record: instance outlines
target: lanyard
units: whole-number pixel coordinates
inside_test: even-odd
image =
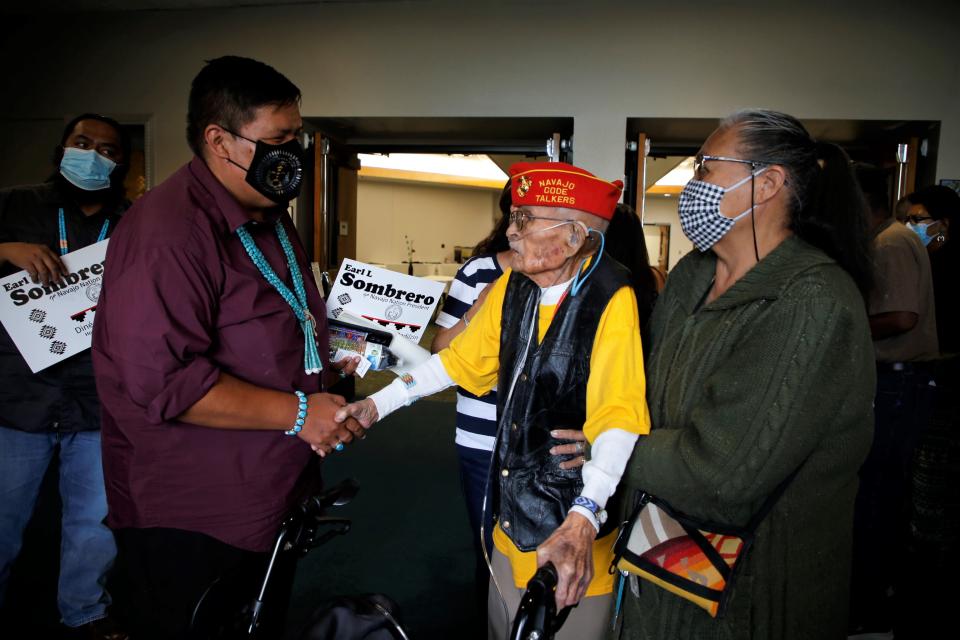
[[[302,276],[291,244],[282,223],[279,219],[275,225],[275,232],[283,249],[294,286],[295,294],[279,278],[255,243],[248,230],[242,225],[236,231],[247,253],[267,281],[284,299],[290,306],[301,325],[305,340],[304,355],[304,369],[307,374],[316,374],[322,370],[322,363],[317,348],[316,331],[316,321],[309,310]]]
[[[58,213],[59,223],[59,247],[60,255],[63,256],[69,252],[64,212],[63,208],[60,208]],[[101,242],[106,238],[109,226],[109,219],[105,219],[96,242]]]

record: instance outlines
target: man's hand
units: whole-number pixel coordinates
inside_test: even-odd
[[[569,444],[558,445],[551,448],[549,452],[552,455],[569,455],[574,457],[559,464],[559,468],[567,470],[584,466],[585,458],[584,452],[588,446],[587,440],[582,430],[562,429],[551,431],[551,436],[556,439],[574,441]]]
[[[345,357],[338,361],[332,362],[330,367],[325,368],[323,373],[325,388],[329,388],[338,383],[342,379],[354,374],[361,360],[361,356],[355,355]]]
[[[68,272],[60,257],[45,245],[19,242],[0,243],[0,263],[5,261],[27,271],[33,282],[48,285],[52,282],[60,280],[66,276]]]
[[[332,367],[337,371],[344,376],[349,376],[354,374],[361,360],[361,356],[356,355],[354,356],[348,356],[336,362],[332,363]]]
[[[311,445],[312,449],[322,457],[332,452],[339,442],[349,444],[353,439],[355,433],[363,431],[354,421],[335,420],[335,413],[346,404],[345,398],[337,395],[325,393],[317,393],[308,396],[308,410],[307,419],[298,435],[302,439]]]
[[[373,400],[367,397],[366,399],[343,406],[335,414],[334,419],[338,422],[342,422],[349,419],[354,419],[362,428],[367,429],[379,419],[378,411]]]
[[[557,610],[574,605],[582,599],[593,576],[592,544],[596,536],[596,530],[591,522],[581,514],[574,512],[569,514],[560,527],[544,542],[537,549],[537,566],[541,566],[551,561],[557,569],[558,581],[555,597]]]

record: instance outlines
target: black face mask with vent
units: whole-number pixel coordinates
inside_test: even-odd
[[[271,144],[258,140],[252,140],[225,128],[224,129],[233,135],[256,144],[256,149],[249,167],[244,167],[228,158],[229,162],[246,171],[246,180],[256,191],[277,204],[286,204],[299,195],[303,179],[304,151],[299,141],[295,138],[278,145]]]

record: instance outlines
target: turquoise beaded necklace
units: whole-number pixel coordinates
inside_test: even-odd
[[[304,369],[307,374],[319,374],[322,369],[322,363],[317,348],[317,330],[316,321],[309,310],[302,276],[291,243],[280,220],[275,223],[275,232],[283,249],[294,286],[295,294],[281,281],[255,243],[248,230],[242,225],[236,231],[248,255],[267,281],[284,299],[290,306],[301,325],[305,340],[304,359]]]
[[[60,255],[63,256],[69,252],[69,248],[67,238],[65,219],[63,208],[60,208],[58,216],[59,228],[59,247]],[[106,237],[109,226],[109,219],[106,219],[103,224],[97,240],[97,242],[103,241]]]

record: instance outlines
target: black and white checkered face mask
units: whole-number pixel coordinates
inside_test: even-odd
[[[765,168],[751,174],[738,182],[726,188],[699,180],[693,179],[688,182],[679,196],[678,211],[683,232],[701,252],[707,251],[718,241],[725,236],[738,220],[749,214],[753,210],[752,206],[731,219],[720,213],[720,204],[724,194],[736,189],[766,170]]]

